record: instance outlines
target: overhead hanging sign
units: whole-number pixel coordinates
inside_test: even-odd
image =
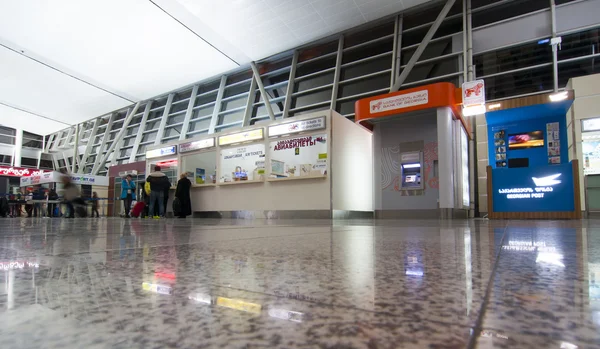
[[[0,166],[0,176],[23,177],[35,176],[40,175],[45,172],[44,171],[44,170],[33,169],[17,167],[9,166]]]
[[[61,173],[52,171],[54,172],[46,172],[39,175],[27,177],[21,177],[20,184],[22,186],[26,186],[44,184],[59,182],[60,180]]]
[[[72,183],[74,184],[83,185],[87,185],[108,186],[109,184],[109,178],[107,177],[102,176],[86,175],[77,174],[73,174],[71,175],[70,175]]]
[[[259,140],[264,138],[264,132],[262,128],[258,129],[237,133],[223,136],[219,136],[219,145],[225,145],[238,143],[255,140]]]
[[[172,146],[166,147],[150,150],[146,152],[146,158],[148,159],[161,157],[171,155],[173,155],[177,153],[175,144]]]
[[[207,139],[199,140],[180,144],[179,147],[179,152],[182,153],[214,147],[215,145],[215,139],[213,138],[209,138]]]
[[[486,103],[485,94],[485,85],[484,80],[474,80],[476,81],[464,82],[462,85],[462,91],[463,107],[467,107],[471,106],[484,104]]]
[[[377,99],[370,102],[370,113],[373,114],[379,113],[391,110],[401,109],[425,104],[429,103],[428,90],[419,91],[405,94],[398,95],[391,97],[381,99]]]
[[[269,134],[269,137],[273,137],[282,135],[289,134],[297,133],[307,131],[323,129],[325,128],[325,116],[320,117],[288,123],[278,125],[270,126],[268,130]]]
[[[582,120],[582,132],[596,131],[600,130],[600,118],[592,118],[590,119],[586,119]]]

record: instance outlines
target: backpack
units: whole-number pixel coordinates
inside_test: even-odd
[[[4,197],[0,197],[0,217],[4,217],[8,215],[9,211],[9,209],[8,200]]]
[[[150,195],[151,193],[151,186],[150,182],[146,182],[144,186],[144,190],[146,194],[146,195]]]

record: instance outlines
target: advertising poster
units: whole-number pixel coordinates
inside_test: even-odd
[[[315,177],[322,176],[327,174],[327,163],[328,159],[327,152],[327,134],[321,134],[319,135],[298,137],[294,138],[274,141],[270,143],[269,152],[271,161],[270,168],[270,174],[271,178],[299,177]]]
[[[548,164],[560,164],[561,162],[560,146],[559,125],[558,121],[553,123],[546,123],[547,142]]]
[[[592,174],[596,174],[600,173],[600,142],[596,142],[584,141],[582,144],[582,149],[584,160],[584,175]]]
[[[255,144],[221,150],[220,175],[220,183],[260,180],[264,179],[265,167],[265,144]]]
[[[202,168],[196,168],[195,175],[195,183],[199,185],[207,183],[206,182],[206,170]]]

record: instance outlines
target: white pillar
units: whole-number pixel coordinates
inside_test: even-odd
[[[439,205],[440,209],[450,209],[454,208],[455,197],[454,186],[454,149],[455,147],[453,138],[453,117],[450,108],[437,108],[438,154],[439,180]]]
[[[15,145],[14,158],[14,166],[16,167],[20,167],[21,165],[21,155],[23,140],[23,130],[21,129],[16,129]]]

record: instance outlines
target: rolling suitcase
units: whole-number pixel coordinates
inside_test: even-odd
[[[145,207],[145,203],[140,201],[136,203],[130,213],[131,217],[138,218],[142,213]]]

